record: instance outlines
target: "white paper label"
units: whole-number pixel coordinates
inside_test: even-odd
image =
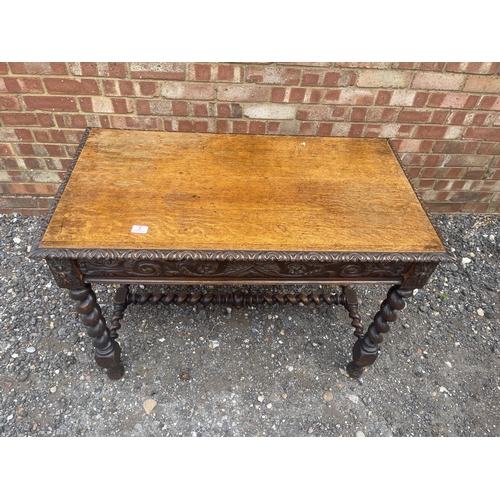
[[[148,230],[148,226],[134,225],[133,226],[131,232],[134,233],[142,234],[146,234]]]

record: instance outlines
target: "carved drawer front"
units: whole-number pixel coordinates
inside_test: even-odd
[[[407,262],[356,262],[352,263],[344,262],[281,262],[201,261],[192,260],[180,261],[154,260],[122,260],[80,259],[77,264],[85,277],[116,278],[172,278],[229,279],[233,278],[256,279],[319,279],[378,279],[382,280],[393,279],[401,279],[409,269],[411,264]]]

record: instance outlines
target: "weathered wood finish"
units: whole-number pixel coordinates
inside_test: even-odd
[[[115,380],[123,375],[117,331],[128,304],[223,304],[237,306],[265,304],[341,304],[348,310],[357,339],[347,373],[355,377],[376,360],[383,335],[413,289],[423,287],[439,263],[455,260],[445,247],[388,141],[376,139],[218,135],[87,129],[37,242],[33,245],[30,258],[45,258],[59,287],[69,289],[96,348],[96,360]],[[252,294],[241,291],[227,294],[131,294],[127,287],[132,283],[167,284],[342,284],[343,293],[332,296],[324,294]],[[364,335],[353,283],[384,283],[394,285]],[[107,328],[90,283],[122,283],[115,299],[111,329]],[[148,226],[147,234],[132,234],[133,225]]]
[[[386,141],[379,139],[353,139],[306,137],[246,136],[219,134],[193,134],[92,129],[41,243],[40,248],[101,248],[148,249],[349,252],[446,252]],[[148,234],[131,234],[132,225],[148,225]]]

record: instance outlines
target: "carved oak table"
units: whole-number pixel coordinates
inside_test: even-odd
[[[348,310],[357,338],[347,370],[352,377],[360,376],[364,367],[374,363],[384,335],[414,289],[423,287],[439,263],[453,261],[412,187],[389,142],[383,139],[361,139],[203,134],[87,129],[37,242],[30,253],[30,258],[45,258],[59,287],[68,289],[95,348],[95,361],[115,380],[124,374],[116,332],[128,304],[223,304],[238,307],[263,304],[341,304]],[[137,294],[129,291],[130,284],[302,285],[321,284],[339,285],[338,294],[260,294],[239,290],[232,293],[191,294]],[[361,324],[354,284],[384,284],[390,288],[366,333]],[[108,327],[92,289],[92,283],[119,284],[114,303],[114,315]]]

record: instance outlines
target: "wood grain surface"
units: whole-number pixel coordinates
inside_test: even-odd
[[[140,249],[371,252],[446,252],[442,244],[387,142],[382,139],[367,139],[179,133],[92,129],[39,248],[95,248]],[[133,225],[147,226],[147,234],[131,233]]]

